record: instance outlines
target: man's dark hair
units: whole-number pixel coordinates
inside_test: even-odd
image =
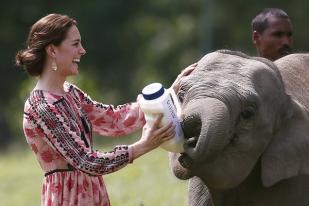
[[[289,19],[289,18],[288,14],[284,11],[280,9],[276,8],[265,8],[253,19],[251,23],[252,31],[256,31],[260,33],[263,33],[264,31],[268,26],[268,18],[272,16],[273,17],[280,18],[284,18]]]

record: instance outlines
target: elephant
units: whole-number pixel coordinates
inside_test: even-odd
[[[180,81],[180,87],[177,94],[181,107],[181,122],[185,140],[183,153],[169,153],[171,170],[176,177],[183,180],[189,180],[188,205],[195,206],[309,206],[309,200],[309,54],[304,53],[292,54],[286,56],[273,62],[261,57],[249,56],[239,51],[223,50],[218,50],[207,54],[198,61],[195,69]]]

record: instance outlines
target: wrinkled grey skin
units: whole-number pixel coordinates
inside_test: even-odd
[[[222,50],[205,55],[199,62],[195,70],[181,81],[178,96],[181,102],[183,117],[183,128],[186,140],[184,154],[170,154],[171,165],[174,173],[179,179],[189,179],[189,206],[211,206],[309,206],[309,117],[308,113],[309,103],[309,54],[293,54],[282,58],[273,63],[263,58],[250,57],[238,52]]]

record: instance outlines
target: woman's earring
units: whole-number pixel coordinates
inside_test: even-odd
[[[52,63],[51,67],[53,71],[56,71],[58,69],[57,66],[56,62],[54,61],[52,61]]]

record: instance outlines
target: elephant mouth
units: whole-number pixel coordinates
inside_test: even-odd
[[[178,159],[179,163],[185,168],[186,168],[190,169],[193,165],[194,164],[194,160],[186,153],[186,151],[190,151],[195,150],[198,141],[201,133],[201,130],[202,124],[200,116],[197,114],[190,114],[192,115],[185,117],[181,124],[184,134],[185,141],[184,144],[184,150],[185,152],[181,154]]]
[[[201,126],[202,124],[201,119],[198,114],[192,114],[189,116],[185,117],[181,124],[184,134],[185,142],[184,147],[187,148],[195,148],[199,137],[201,132]]]

